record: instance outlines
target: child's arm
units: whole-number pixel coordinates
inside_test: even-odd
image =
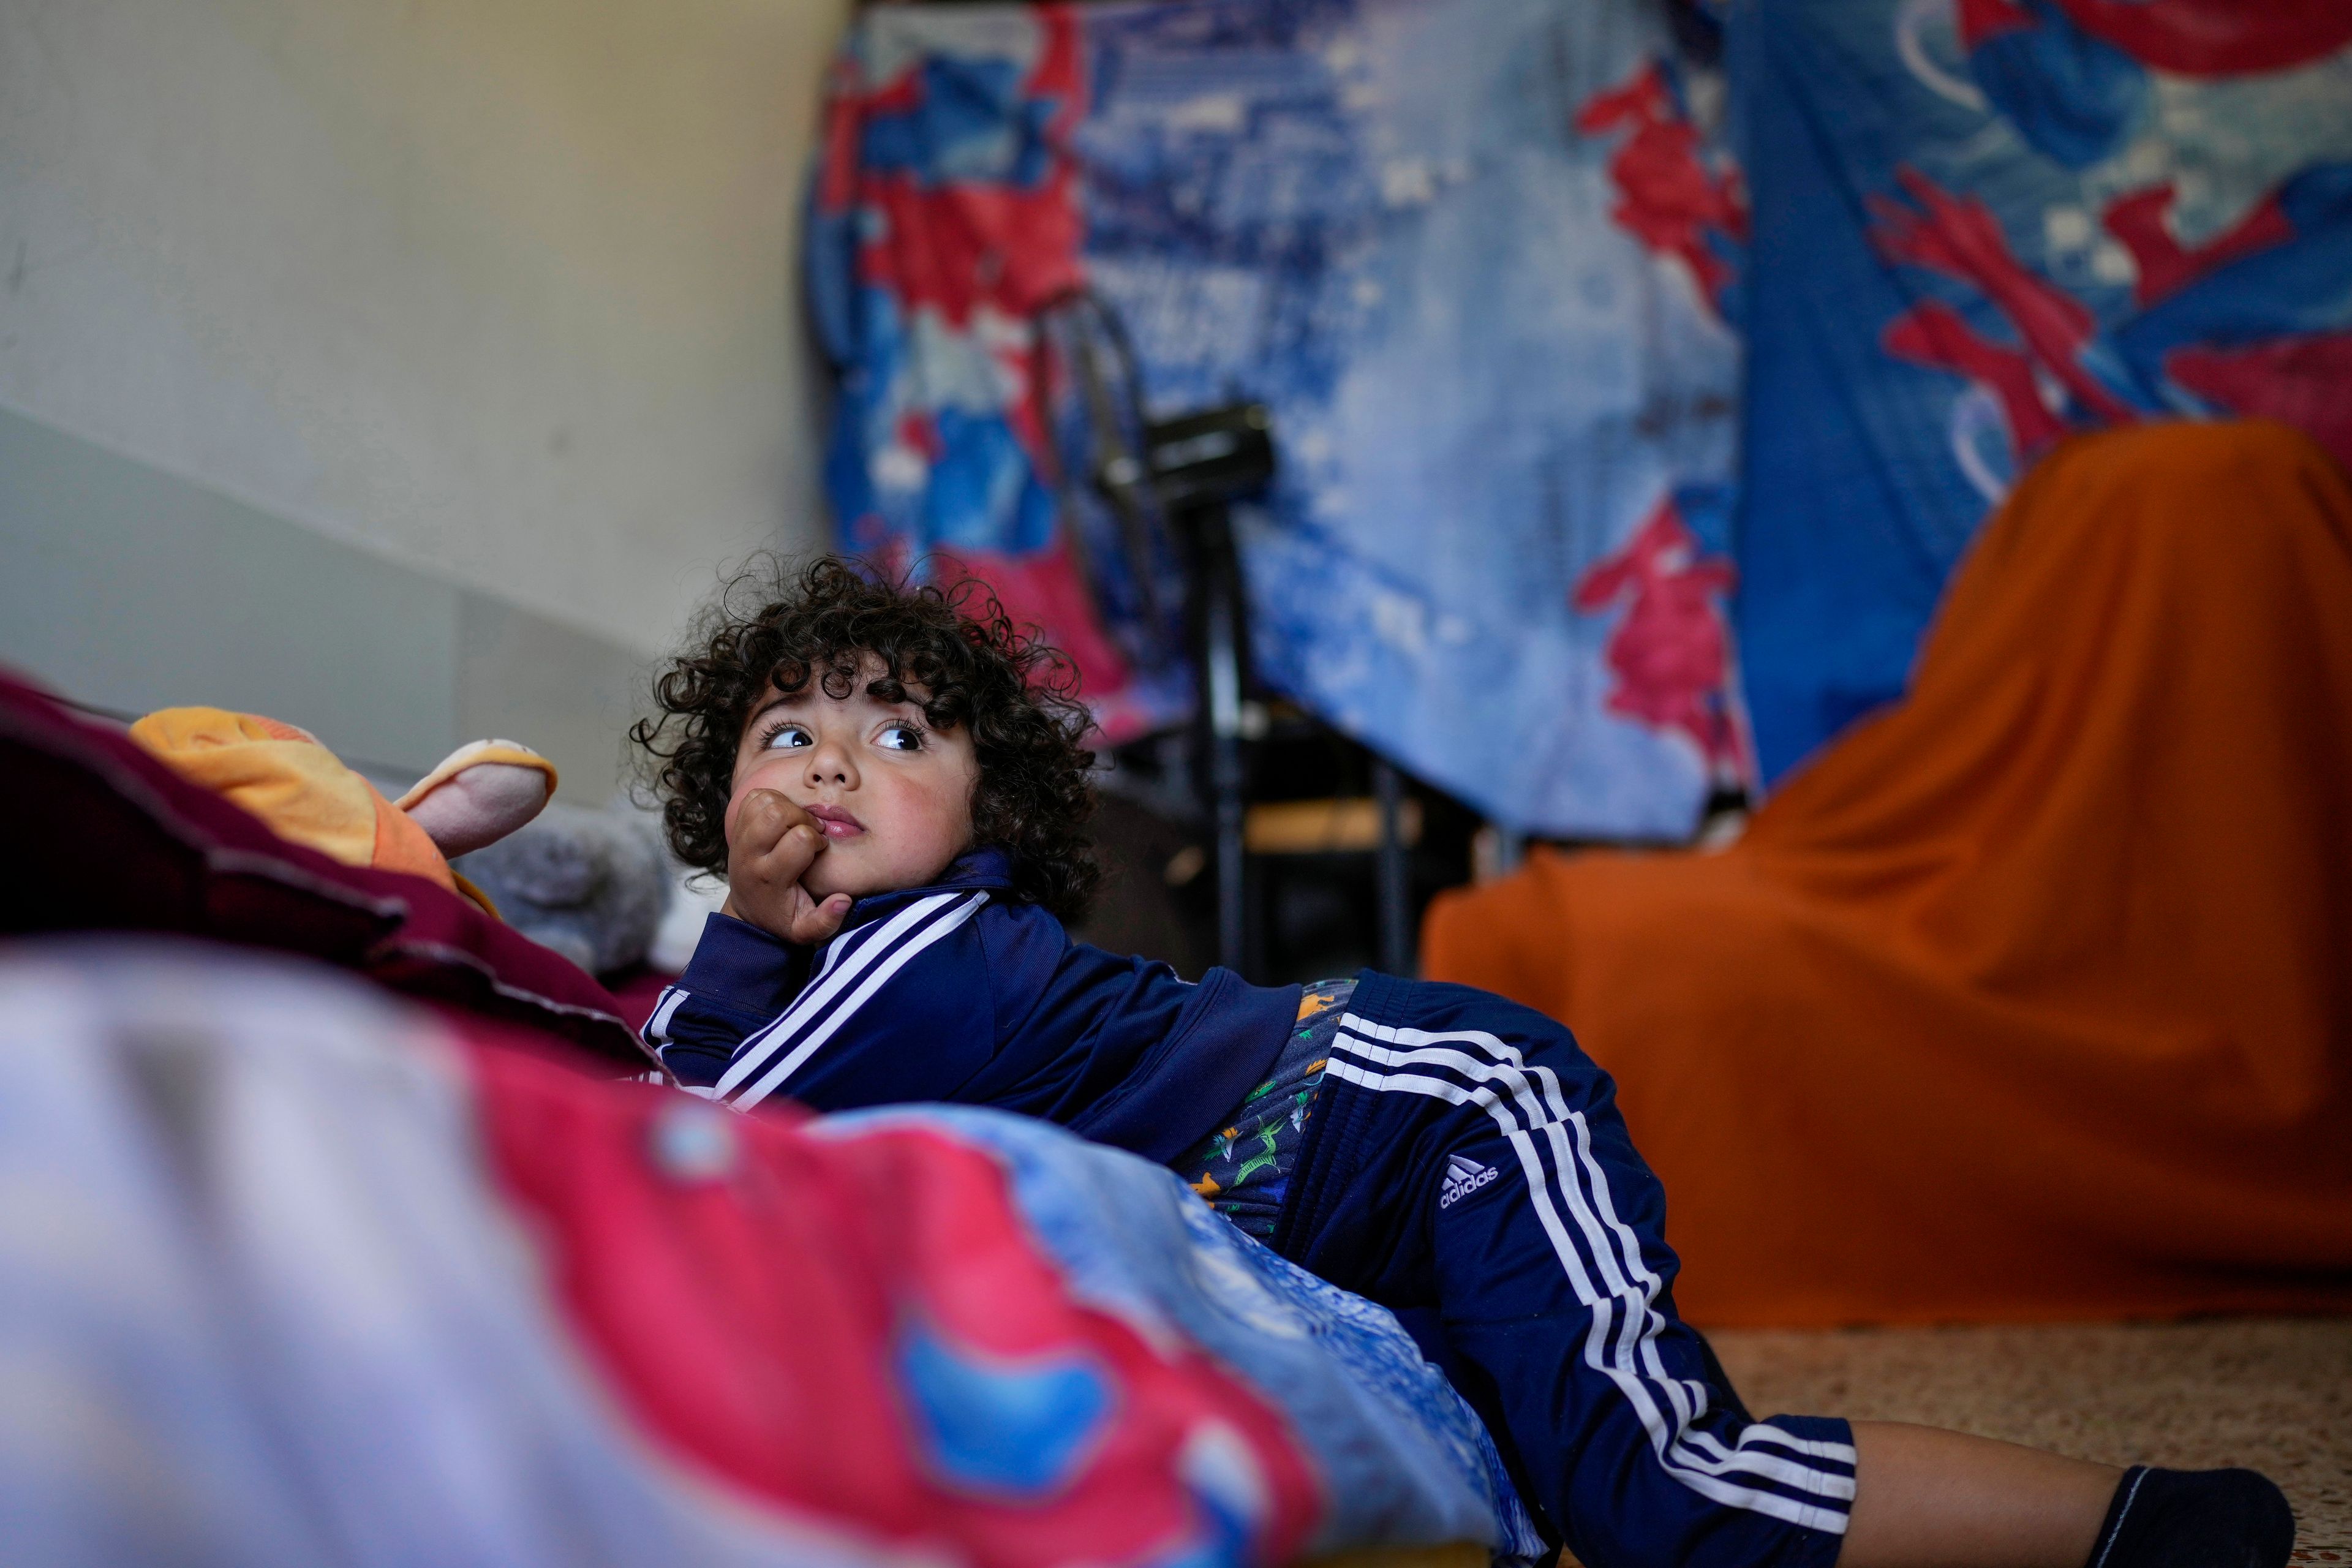
[[[717,1085],[741,1042],[768,1025],[792,1003],[804,983],[809,965],[810,950],[793,947],[770,932],[722,912],[708,916],[702,936],[682,975],[663,993],[645,1029],[645,1038],[683,1086],[704,1090]]]
[[[646,1026],[646,1037],[681,1082],[698,1088],[716,1085],[740,1041],[772,1020],[793,999],[804,977],[808,950],[827,942],[838,930],[853,900],[843,893],[817,902],[800,883],[825,842],[808,815],[773,790],[754,790],[730,814],[729,896],[720,913],[710,918],[684,974],[664,994]]]

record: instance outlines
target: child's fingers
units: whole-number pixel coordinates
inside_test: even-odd
[[[850,895],[836,893],[812,907],[795,920],[791,940],[800,944],[814,946],[827,941],[838,931],[854,901]]]
[[[753,876],[778,888],[797,884],[826,845],[824,836],[813,824],[803,822],[788,826],[772,847],[751,857],[749,868]]]
[[[813,818],[778,792],[763,789],[750,791],[736,805],[730,837],[730,881],[751,879],[782,887],[796,883],[818,853],[825,847],[825,839]]]
[[[853,900],[846,895],[836,895],[818,903],[799,884],[828,843],[814,818],[778,791],[754,788],[730,805],[728,823],[730,893],[727,912],[794,942],[813,945],[829,939],[840,927]]]
[[[760,855],[775,848],[794,826],[814,824],[808,814],[778,791],[764,788],[751,790],[732,805],[727,835],[731,851]]]

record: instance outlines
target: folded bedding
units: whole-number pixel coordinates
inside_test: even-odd
[[[1670,1194],[1682,1310],[1703,1323],[1786,1325],[2352,1310],[2352,481],[2323,449],[2282,425],[2156,425],[2071,439],[2025,477],[1955,575],[1905,700],[1852,730],[1790,779],[1723,853],[1539,855],[1515,877],[1441,900],[1425,928],[1426,973],[1512,995],[1566,1022],[1617,1082],[1627,1118]]]
[[[654,1080],[595,982],[433,882],[313,856],[24,688],[0,688],[0,792],[74,831],[69,848],[42,843],[21,808],[0,836],[41,880],[0,897],[0,1505],[16,1563],[227,1563],[1243,1564],[1365,1546],[1476,1542],[1496,1562],[1533,1561],[1545,1550],[1478,1421],[1389,1314],[1288,1266],[1217,1217],[1166,1170],[1034,1121],[975,1109],[909,1108],[837,1118],[728,1112]]]
[[[496,1027],[422,1014],[317,965],[187,943],[89,939],[15,944],[0,960],[0,1510],[10,1521],[15,1563],[884,1563],[940,1553],[980,1563],[1244,1563],[1370,1542],[1484,1542],[1507,1562],[1542,1551],[1475,1419],[1388,1314],[1291,1268],[1218,1218],[1160,1167],[1003,1112],[914,1109],[840,1118],[738,1115],[658,1085],[593,1080]]]
[[[315,958],[359,973],[396,992],[546,1031],[627,1072],[658,1067],[606,991],[576,965],[519,933],[449,885],[421,876],[344,860],[281,837],[249,811],[160,760],[126,734],[81,721],[45,693],[0,671],[0,934],[89,930],[177,932]]]

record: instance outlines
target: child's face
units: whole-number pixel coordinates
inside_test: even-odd
[[[866,687],[884,673],[880,661],[869,655],[862,661],[850,695],[839,699],[825,693],[820,669],[796,695],[782,696],[772,687],[755,704],[739,744],[726,824],[731,838],[743,799],[754,789],[773,789],[816,817],[826,840],[801,884],[818,901],[836,892],[856,897],[929,884],[972,843],[971,801],[979,773],[967,725],[945,732],[930,728],[916,700],[888,703],[868,695]]]

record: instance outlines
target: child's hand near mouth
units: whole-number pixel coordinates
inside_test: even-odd
[[[721,912],[758,927],[790,943],[812,946],[826,942],[838,931],[853,902],[849,894],[838,892],[818,902],[801,885],[810,867],[827,846],[826,835],[814,817],[777,791],[764,788],[749,791],[730,814],[728,834],[730,892]]]

